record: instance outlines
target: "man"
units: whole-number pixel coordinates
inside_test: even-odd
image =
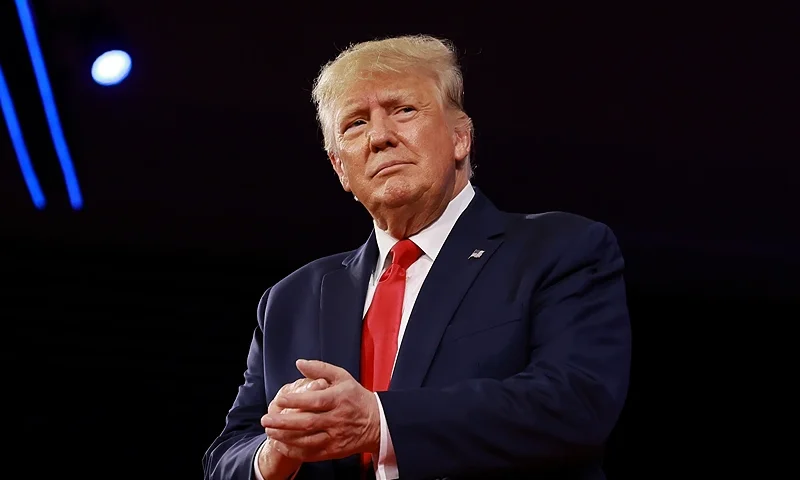
[[[267,290],[258,305],[258,323],[250,348],[244,382],[227,417],[226,427],[204,456],[205,477],[211,479],[360,479],[367,475],[382,479],[463,478],[604,478],[601,468],[603,444],[616,422],[626,396],[630,359],[630,330],[622,272],[623,261],[611,230],[601,224],[567,213],[524,215],[500,212],[470,184],[472,125],[462,106],[463,86],[455,55],[447,43],[425,36],[408,36],[354,45],[322,69],[313,92],[328,156],[341,183],[372,215],[375,228],[365,244],[356,250],[311,262]]]

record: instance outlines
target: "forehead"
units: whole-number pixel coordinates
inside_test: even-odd
[[[405,101],[428,102],[437,94],[434,81],[427,76],[419,75],[397,75],[375,74],[367,78],[359,79],[351,83],[342,93],[337,102],[337,116],[340,117],[353,111],[369,107],[376,104],[381,105]]]

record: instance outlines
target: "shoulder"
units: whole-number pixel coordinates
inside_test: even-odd
[[[550,251],[559,256],[566,255],[571,256],[577,254],[601,255],[609,253],[618,254],[618,243],[615,234],[606,224],[577,214],[560,211],[524,214],[524,213],[510,214],[511,220],[507,231],[508,239],[512,242],[518,242],[528,247],[535,246],[538,251]]]
[[[355,252],[355,250],[331,255],[314,260],[300,267],[273,285],[264,292],[259,303],[259,311],[263,311],[270,300],[288,294],[294,297],[298,295],[318,295],[323,277],[332,271],[343,268],[343,261]]]
[[[510,214],[512,220],[509,230],[513,233],[517,233],[540,236],[560,240],[585,235],[613,235],[611,229],[605,224],[577,214],[559,211],[525,214],[524,213]]]

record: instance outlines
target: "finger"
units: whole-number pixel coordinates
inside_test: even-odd
[[[288,393],[275,399],[276,406],[280,408],[288,408],[299,409],[311,412],[321,412],[328,411],[334,408],[336,404],[336,398],[337,392],[333,389],[324,389],[326,390],[311,391],[296,393]]]
[[[310,432],[295,430],[286,430],[269,428],[265,428],[265,432],[270,440],[280,441],[289,445],[293,445],[297,443],[297,439],[301,437],[312,435],[319,432]]]
[[[315,415],[312,413],[303,412],[296,409],[280,409],[271,411],[261,417],[260,422],[261,426],[265,429],[269,427],[274,428],[284,428],[279,426],[272,426],[276,424],[274,418],[283,418],[287,415],[292,414],[301,414]],[[296,430],[305,431],[304,429],[298,427],[291,430]],[[300,425],[299,423],[295,425]]]
[[[324,379],[318,379],[313,381],[312,381],[305,384],[302,389],[298,389],[298,393],[304,391],[315,391],[322,390],[326,388],[330,385],[328,381]]]
[[[300,359],[296,361],[296,368],[306,377],[312,379],[324,379],[333,384],[347,379],[351,376],[346,370],[334,365],[321,361]]]
[[[301,377],[290,383],[284,384],[277,392],[276,396],[282,394],[303,389],[311,382],[308,378]]]
[[[330,436],[328,433],[322,431],[316,432],[300,432],[288,430],[272,429],[266,429],[267,436],[274,441],[282,443],[287,446],[292,447],[299,447],[307,449],[317,449],[324,446],[329,442]]]
[[[273,429],[288,430],[308,432],[322,430],[328,426],[325,417],[318,414],[300,411],[276,414],[267,414],[261,417],[261,425],[266,429]]]
[[[310,381],[306,378],[301,377],[293,382],[283,386],[278,393],[279,395],[300,390],[304,388]]]
[[[263,428],[267,428],[265,424],[266,420],[267,422],[267,416],[268,418],[271,414],[270,415],[269,413],[262,416],[260,422]]]
[[[276,398],[279,398],[291,391],[303,392],[306,391],[316,391],[323,390],[329,386],[328,382],[323,379],[314,380],[312,381],[303,377],[303,384],[299,381],[286,385],[280,389],[278,393],[268,406],[268,413],[284,413],[295,409],[283,409],[278,406],[276,402]]]
[[[293,382],[285,385],[280,388],[273,399],[279,397],[288,393],[292,393],[308,391],[319,390],[326,388],[330,386],[326,379],[311,380],[307,378],[301,378]]]

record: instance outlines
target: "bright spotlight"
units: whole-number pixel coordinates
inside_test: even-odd
[[[92,77],[97,83],[104,86],[116,85],[127,77],[131,69],[131,58],[126,52],[119,50],[113,50],[102,54],[94,61],[91,71]]]

